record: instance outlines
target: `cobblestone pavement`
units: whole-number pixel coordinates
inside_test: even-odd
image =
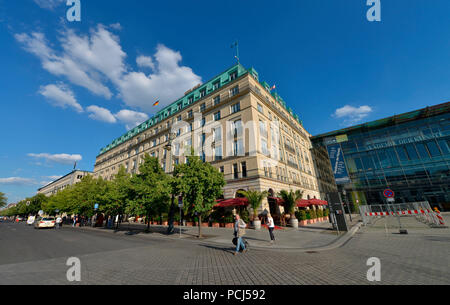
[[[78,284],[150,284],[191,285],[250,285],[254,284],[271,285],[332,284],[373,284],[366,279],[368,257],[378,257],[381,261],[381,282],[377,283],[382,285],[403,284],[450,284],[450,273],[448,253],[450,253],[450,229],[430,229],[410,218],[410,222],[403,225],[412,227],[409,235],[386,233],[383,225],[362,228],[357,234],[342,247],[334,250],[315,253],[298,253],[281,249],[263,250],[251,249],[248,253],[234,256],[232,247],[200,244],[187,240],[166,240],[159,238],[119,235],[96,231],[85,232],[68,229],[60,231],[35,231],[20,224],[0,224],[0,241],[3,248],[15,249],[21,243],[20,251],[28,253],[36,249],[36,255],[28,255],[24,258],[22,253],[17,253],[14,258],[9,257],[15,251],[0,252],[0,284],[70,284],[66,278],[67,267],[65,263],[68,257],[73,256],[80,258],[82,265],[82,281]],[[54,250],[44,250],[55,246]]]

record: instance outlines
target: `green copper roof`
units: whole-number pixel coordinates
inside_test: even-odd
[[[243,75],[248,73],[254,77],[255,79],[259,81],[259,76],[257,72],[254,68],[246,69],[240,64],[236,64],[230,68],[198,87],[188,92],[181,98],[158,112],[150,119],[129,131],[127,133],[116,139],[110,144],[100,150],[100,155],[101,155],[127,141],[137,135],[151,128],[155,125],[169,117],[173,116],[187,107],[201,99],[201,91],[206,90],[206,95],[208,95],[214,91],[219,89],[232,81],[230,75],[237,72],[237,79]],[[302,122],[297,115],[293,113],[292,109],[287,107],[283,99],[275,92],[271,92],[268,83],[264,82],[260,82],[263,87],[290,113],[295,120],[302,124]],[[214,85],[219,84],[218,89],[214,89]]]

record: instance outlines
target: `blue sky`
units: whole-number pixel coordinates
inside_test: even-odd
[[[57,177],[68,174],[76,160],[80,169],[93,170],[95,158],[101,148],[181,95],[196,84],[207,80],[234,64],[234,51],[229,47],[233,41],[239,40],[241,63],[247,67],[253,66],[268,83],[277,85],[277,91],[302,119],[307,129],[312,135],[448,101],[450,96],[450,2],[446,0],[381,0],[381,22],[368,22],[366,0],[220,1],[201,1],[81,0],[81,22],[67,22],[65,0],[0,0],[0,86],[2,145],[0,151],[0,189],[13,202],[35,194],[37,188]],[[162,102],[159,108],[150,107],[158,97]]]

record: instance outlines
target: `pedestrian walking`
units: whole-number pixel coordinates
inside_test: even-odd
[[[241,246],[243,250],[243,253],[247,252],[247,249],[244,243],[242,238],[245,234],[246,223],[242,220],[238,214],[235,217],[234,234],[237,239],[236,252],[233,254],[236,255],[239,253]]]
[[[75,227],[77,222],[77,217],[75,214],[73,221],[73,225],[71,226]]]
[[[57,228],[61,229],[62,227],[62,219],[59,215],[56,220],[56,224],[55,228]]]
[[[271,243],[272,245],[275,241],[275,238],[273,232],[275,228],[274,220],[273,219],[270,213],[268,215],[267,213],[268,226],[269,234],[271,239]]]

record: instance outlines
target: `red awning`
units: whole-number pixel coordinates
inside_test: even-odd
[[[323,200],[315,199],[305,200],[307,199],[302,199],[298,201],[297,202],[297,207],[308,207],[314,205],[328,205],[328,202]]]
[[[328,202],[323,200],[315,199],[310,199],[309,202],[313,205],[328,205]]]
[[[245,198],[232,198],[234,199],[230,199],[218,201],[218,203],[213,207],[217,208],[221,207],[224,208],[229,207],[248,206],[248,200]]]

